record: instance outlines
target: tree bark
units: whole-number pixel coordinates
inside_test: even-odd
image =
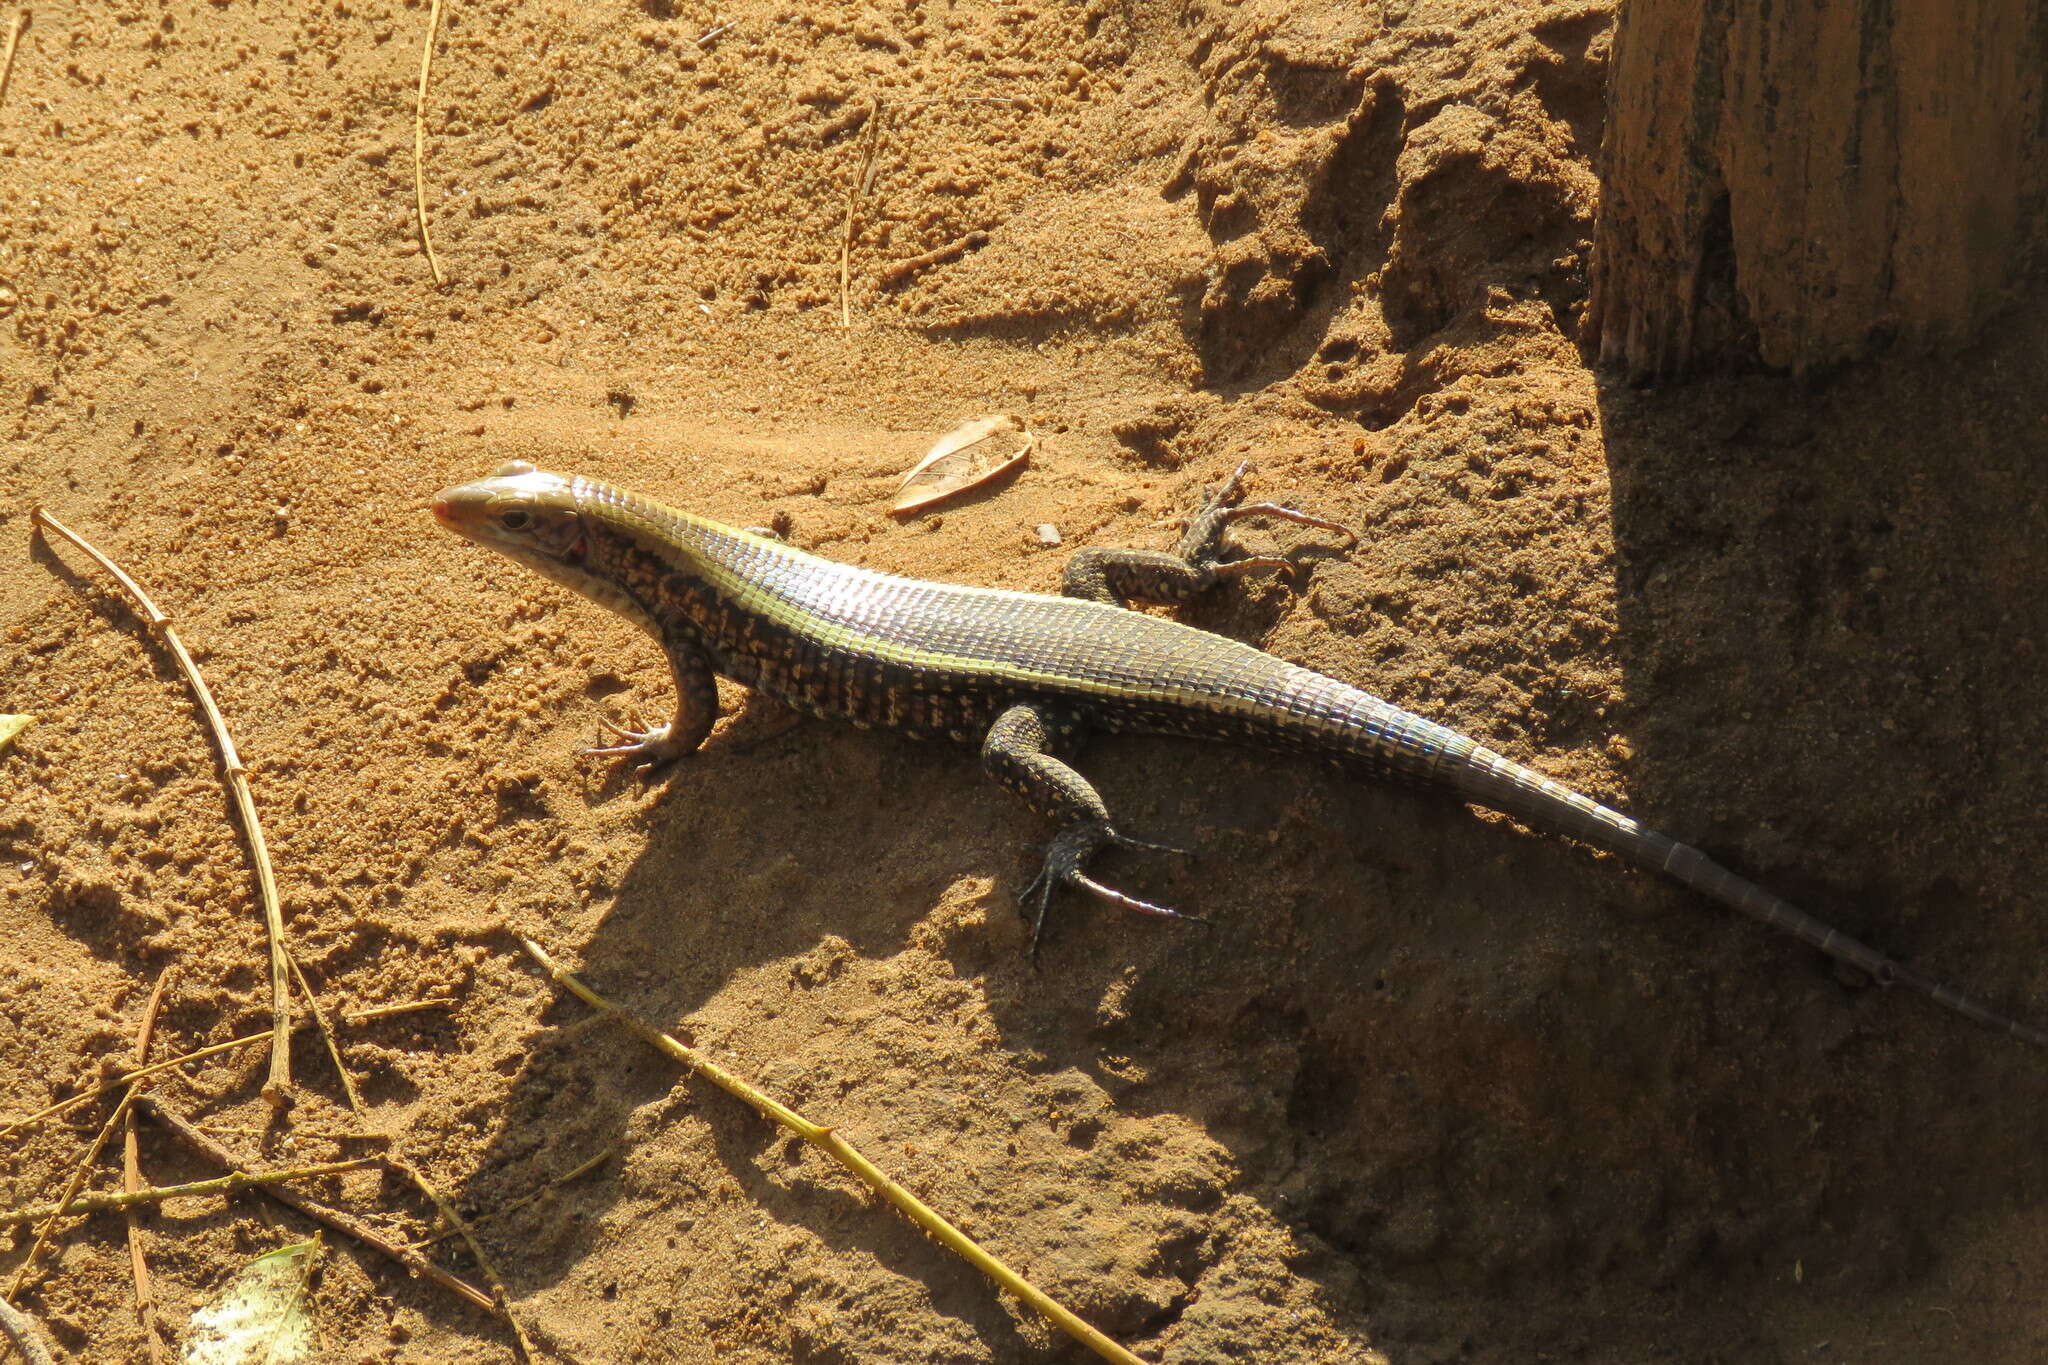
[[[1602,364],[1636,379],[1672,377],[1701,368],[1756,361],[1797,372],[1868,354],[1889,344],[1944,350],[1967,340],[2048,256],[2048,99],[2048,8],[2039,0],[1623,0],[1613,51],[1589,324]]]

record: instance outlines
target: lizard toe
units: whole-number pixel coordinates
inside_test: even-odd
[[[1194,850],[1181,846],[1142,840],[1111,831],[1108,838],[1109,845],[1128,851],[1163,854],[1186,857],[1194,856]]]
[[[623,742],[617,744],[586,748],[580,752],[585,756],[622,758],[638,768],[644,778],[651,778],[689,751],[673,739],[673,727],[666,724],[646,730],[628,729],[600,715],[599,722]]]
[[[1104,821],[1081,821],[1062,830],[1049,846],[1039,872],[1018,896],[1020,910],[1032,919],[1030,953],[1036,957],[1043,935],[1051,899],[1058,887],[1067,886],[1139,914],[1205,925],[1201,917],[1131,896],[1088,876],[1083,868],[1088,858],[1105,846],[1141,851],[1186,854],[1189,850],[1134,839],[1118,833]]]

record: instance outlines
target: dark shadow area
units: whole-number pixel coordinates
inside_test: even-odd
[[[1966,353],[1935,361],[1899,360],[1844,368],[1807,384],[1766,376],[1715,378],[1663,391],[1605,389],[1601,412],[1613,495],[1619,654],[1626,678],[1629,808],[1848,932],[2035,1025],[2048,1018],[2040,739],[2048,718],[2039,657],[2048,640],[2048,498],[2038,474],[2048,456],[2048,335],[2035,300]],[[1757,1313],[1882,1290],[1909,1293],[1956,1251],[1972,1217],[2016,1214],[2037,1204],[2047,1123],[2036,1097],[2048,1059],[1916,997],[1852,984],[1845,999],[1816,954],[1711,909],[1632,940],[1610,966],[1667,971],[1672,1015],[1722,1015],[1717,1038],[1671,1036],[1667,1084],[1640,1093],[1627,1119],[1638,1154],[1623,1168],[1657,1194],[1675,1246],[1691,1240],[1699,1278],[1762,1293]],[[1828,1279],[1798,1288],[1782,1270],[1824,1255]],[[1705,1189],[1680,1186],[1688,1165],[1713,1174]]]

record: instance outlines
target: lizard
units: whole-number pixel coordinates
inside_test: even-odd
[[[517,460],[432,499],[431,513],[444,527],[516,561],[639,624],[665,652],[678,700],[672,721],[643,731],[602,722],[623,742],[587,751],[660,767],[699,749],[719,713],[715,678],[722,675],[809,714],[922,739],[977,743],[986,774],[1057,826],[1035,878],[1020,892],[1036,954],[1054,892],[1065,886],[1148,916],[1199,918],[1121,892],[1089,875],[1089,859],[1104,849],[1181,852],[1124,834],[1093,785],[1067,761],[1087,731],[1134,732],[1237,742],[1328,759],[1358,775],[1432,789],[1664,874],[1723,906],[1794,937],[1884,986],[1905,986],[1981,1024],[2044,1047],[2048,1032],[2017,1021],[1808,914],[1704,854],[1457,732],[1346,683],[1224,636],[1135,609],[1132,602],[1175,606],[1226,579],[1293,561],[1244,553],[1227,535],[1232,522],[1261,516],[1357,536],[1336,523],[1276,504],[1240,502],[1245,465],[1206,494],[1173,552],[1089,547],[1069,558],[1058,596],[919,580],[857,567],[806,552],[767,532],[734,528],[586,477],[551,473]]]

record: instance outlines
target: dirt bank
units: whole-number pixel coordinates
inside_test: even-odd
[[[459,1194],[527,1319],[578,1361],[1031,1362],[1079,1355],[765,1123],[557,999],[516,953],[523,933],[860,1143],[933,1203],[1145,1358],[1181,1362],[2039,1360],[2046,1060],[1915,999],[1836,979],[1809,953],[1585,850],[1276,757],[1158,741],[1098,741],[1082,760],[1128,828],[1198,856],[1104,861],[1122,886],[1209,916],[1203,933],[1068,902],[1036,971],[1013,902],[1047,833],[957,750],[746,713],[660,786],[581,757],[604,715],[668,705],[660,655],[625,623],[433,528],[425,500],[512,457],[598,475],[866,566],[1046,590],[1076,545],[1164,545],[1202,485],[1250,457],[1256,492],[1357,526],[1364,543],[1203,603],[1188,618],[1363,685],[1691,839],[1835,923],[2039,1022],[2048,1018],[2040,761],[2048,329],[2029,308],[1954,361],[1633,393],[1602,388],[1578,351],[1610,8],[1603,4],[768,5],[449,3],[427,108],[427,200],[446,287],[433,287],[412,220],[412,104],[425,5],[38,4],[0,113],[0,704],[43,717],[0,763],[0,1111],[28,1113],[125,1055],[151,985],[173,968],[159,1056],[266,1026],[261,922],[210,752],[170,663],[76,553],[33,548],[26,510],[45,503],[152,584],[201,657],[250,765],[300,962],[336,1009],[452,996],[454,1007],[353,1028],[345,1051],[375,1123]],[[501,1360],[509,1341],[491,1320],[341,1243],[314,1294],[332,1359]],[[24,1300],[76,1359],[144,1360],[118,1218],[73,1227]],[[151,1265],[170,1321],[304,1223],[248,1196],[173,1204],[148,1219]],[[960,419],[1006,410],[1046,437],[1034,468],[1002,491],[905,525],[885,515],[893,476]],[[212,1060],[161,1091],[253,1150],[262,1057]],[[102,1109],[0,1152],[5,1202],[50,1198]],[[328,1157],[349,1120],[330,1064],[308,1039],[286,1156]],[[411,1237],[433,1218],[399,1183],[359,1172],[324,1189]],[[161,1183],[204,1173],[150,1133],[142,1164]],[[875,174],[857,208],[841,327],[840,245],[871,135]]]

